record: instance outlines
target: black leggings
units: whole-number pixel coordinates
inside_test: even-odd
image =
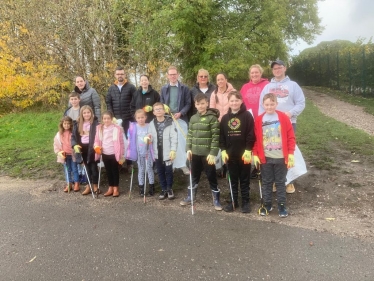
[[[91,184],[98,184],[98,171],[97,162],[93,161],[89,161],[93,157],[89,157],[88,159],[88,144],[82,144],[82,152],[83,164],[85,165],[87,172],[87,176],[89,179]],[[87,161],[88,161],[90,162],[88,164]]]
[[[108,155],[102,154],[102,159],[104,163],[106,171],[107,176],[108,178],[108,182],[109,186],[114,186],[118,187],[119,185],[119,165],[115,157],[115,155]]]

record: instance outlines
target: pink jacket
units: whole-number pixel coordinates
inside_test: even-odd
[[[220,92],[218,88],[211,94],[209,107],[212,108],[218,109],[220,113],[218,120],[221,121],[221,119],[228,111],[229,107],[228,98],[228,94],[232,91],[236,91],[230,83],[227,83],[227,90],[223,92]],[[218,99],[218,104],[216,101],[216,96]]]
[[[260,102],[260,96],[263,89],[269,82],[267,79],[262,78],[259,82],[255,84],[250,81],[250,82],[243,85],[240,91],[242,95],[243,99],[243,101],[247,109],[247,110],[251,109],[254,117],[255,119],[258,115],[258,110]]]
[[[124,158],[124,143],[123,128],[119,126],[114,124],[113,135],[114,149],[115,153],[115,157],[118,162],[122,158]],[[102,133],[101,128],[102,124],[99,124],[96,128],[96,133],[95,137],[94,146],[102,146]],[[100,155],[95,153],[95,161],[97,161],[100,159]]]
[[[54,151],[56,154],[61,151],[63,150],[62,147],[61,135],[58,131],[54,138]],[[62,158],[57,155],[57,162],[60,163],[65,163],[65,159]],[[75,156],[73,152],[72,157],[72,158],[75,163]],[[71,139],[71,135],[70,133],[70,137]]]

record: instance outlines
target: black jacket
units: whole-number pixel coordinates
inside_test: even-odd
[[[149,85],[148,87],[148,91],[144,94],[142,92],[142,87],[138,88],[135,92],[131,103],[131,114],[134,118],[135,112],[136,110],[144,108],[144,106],[148,105],[153,107],[155,103],[160,101],[160,94]],[[150,123],[153,119],[154,118],[153,111],[149,112],[147,112],[147,118],[146,123]]]
[[[93,147],[95,138],[96,130],[98,123],[97,117],[95,115],[93,122],[90,127],[89,140],[88,150],[87,159],[87,163],[90,163],[95,161],[95,152]],[[79,133],[79,123],[75,121],[73,123],[73,130],[71,140],[71,145],[73,149],[73,153],[75,154],[74,149],[74,145],[78,145],[82,146],[81,137]]]
[[[114,84],[109,87],[108,92],[106,98],[107,109],[113,112],[115,118],[120,119],[124,121],[134,121],[130,109],[130,105],[134,94],[136,90],[135,86],[127,81],[122,87],[120,92],[118,86]]]
[[[221,150],[226,150],[229,157],[229,159],[236,160],[241,159],[242,156],[245,150],[252,150],[255,141],[254,124],[254,120],[251,113],[246,110],[246,107],[243,102],[238,113],[233,114],[230,107],[228,113],[223,116],[220,123],[220,146]]]
[[[196,110],[194,99],[197,94],[202,93],[206,95],[208,99],[208,103],[209,103],[211,95],[216,88],[214,84],[208,83],[208,89],[206,93],[204,93],[200,90],[199,85],[199,83],[196,83],[191,89],[191,107],[189,113],[190,117],[189,118],[193,117],[191,116],[197,113],[197,108]]]

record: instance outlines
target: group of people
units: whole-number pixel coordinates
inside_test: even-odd
[[[250,177],[256,177],[261,172],[264,207],[260,214],[265,215],[272,210],[272,191],[276,191],[279,215],[284,218],[288,215],[286,204],[286,192],[291,193],[295,191],[292,182],[286,186],[287,169],[294,167],[296,118],[305,107],[305,99],[301,88],[286,76],[286,64],[278,59],[271,64],[274,77],[270,82],[262,77],[263,70],[259,64],[252,65],[249,70],[249,82],[238,91],[229,83],[226,75],[222,73],[216,74],[216,86],[211,83],[208,71],[202,68],[198,72],[196,85],[190,89],[179,81],[179,73],[176,67],[170,66],[167,72],[168,83],[161,88],[160,94],[150,86],[148,75],[140,76],[140,86],[137,90],[127,79],[123,68],[116,68],[115,73],[116,83],[109,87],[105,100],[108,110],[101,114],[100,98],[95,90],[81,76],[75,79],[75,91],[68,96],[70,106],[59,123],[59,132],[55,135],[54,148],[58,162],[66,164],[68,183],[64,190],[80,191],[78,175],[81,161],[93,188],[87,186],[81,194],[86,195],[92,191],[98,193],[98,163],[101,159],[106,169],[109,187],[104,196],[119,196],[119,166],[126,162],[133,172],[132,161],[137,161],[139,192],[141,196],[153,196],[155,192],[153,165],[156,167],[161,189],[159,199],[174,199],[173,186],[173,168],[181,168],[185,174],[191,174],[192,182],[188,189],[187,195],[179,204],[183,206],[189,205],[196,196],[202,170],[206,173],[212,193],[214,209],[230,212],[239,207],[239,187],[241,192],[241,212],[250,213],[249,194]],[[223,208],[220,202],[220,190],[217,183],[216,160],[220,150],[223,163],[227,167],[232,188],[231,202]],[[149,184],[145,195],[144,187],[147,175]],[[251,175],[251,162],[254,162],[255,168]],[[177,166],[178,158],[183,165]],[[116,123],[121,119],[121,126]],[[189,162],[189,170],[185,165]]]

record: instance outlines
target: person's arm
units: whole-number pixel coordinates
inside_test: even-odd
[[[186,116],[191,107],[191,92],[189,88],[187,86],[183,85],[181,91],[182,89],[183,106],[180,111],[179,114],[180,112],[182,116]]]
[[[105,99],[107,107],[107,110],[112,112],[114,114],[113,110],[112,99],[111,90],[111,86],[108,90],[107,94]]]
[[[160,102],[164,104],[166,104],[166,86],[163,86],[161,89],[160,98]]]
[[[215,117],[213,118],[212,118],[210,123],[210,127],[212,138],[210,150],[209,154],[215,156],[217,156],[219,151],[219,146],[220,128],[220,124],[217,118]]]
[[[56,154],[61,151],[62,151],[62,146],[59,140],[59,132],[55,135],[54,140],[54,153]]]
[[[247,111],[246,113],[247,117],[246,116],[248,123],[247,121],[246,134],[246,138],[245,136],[246,144],[246,150],[251,150],[252,152],[256,138],[255,137],[255,132],[254,128],[255,128],[254,120],[252,114]]]
[[[226,122],[225,123],[224,119],[223,117],[220,123],[220,131],[219,146],[221,150],[226,150],[227,148],[226,143],[226,139],[224,133],[224,125]]]
[[[260,95],[259,102],[258,116],[259,115],[260,115],[265,112],[265,110],[263,106],[263,102],[262,101],[264,96],[267,92],[268,91],[268,87],[266,86],[265,86]]]
[[[216,108],[216,101],[215,97],[216,95],[215,91],[213,91],[210,98],[209,107],[212,108]]]
[[[137,110],[136,105],[137,93],[135,93],[130,104],[130,108],[131,116],[133,116],[135,119],[135,111]]]
[[[301,88],[298,84],[295,83],[294,86],[294,93],[293,98],[295,106],[289,111],[291,115],[291,117],[300,115],[303,110],[304,110],[305,106],[305,97]]]
[[[175,151],[176,153],[178,141],[178,135],[176,127],[174,121],[171,126],[170,135],[170,151]]]
[[[97,118],[98,118],[99,122],[101,121],[101,102],[100,97],[97,92],[94,88],[90,88],[92,89],[92,93],[91,97],[94,108],[94,113]]]
[[[186,151],[192,150],[192,143],[193,133],[192,128],[193,124],[193,120],[191,117],[191,119],[188,126],[188,131],[186,143]]]

